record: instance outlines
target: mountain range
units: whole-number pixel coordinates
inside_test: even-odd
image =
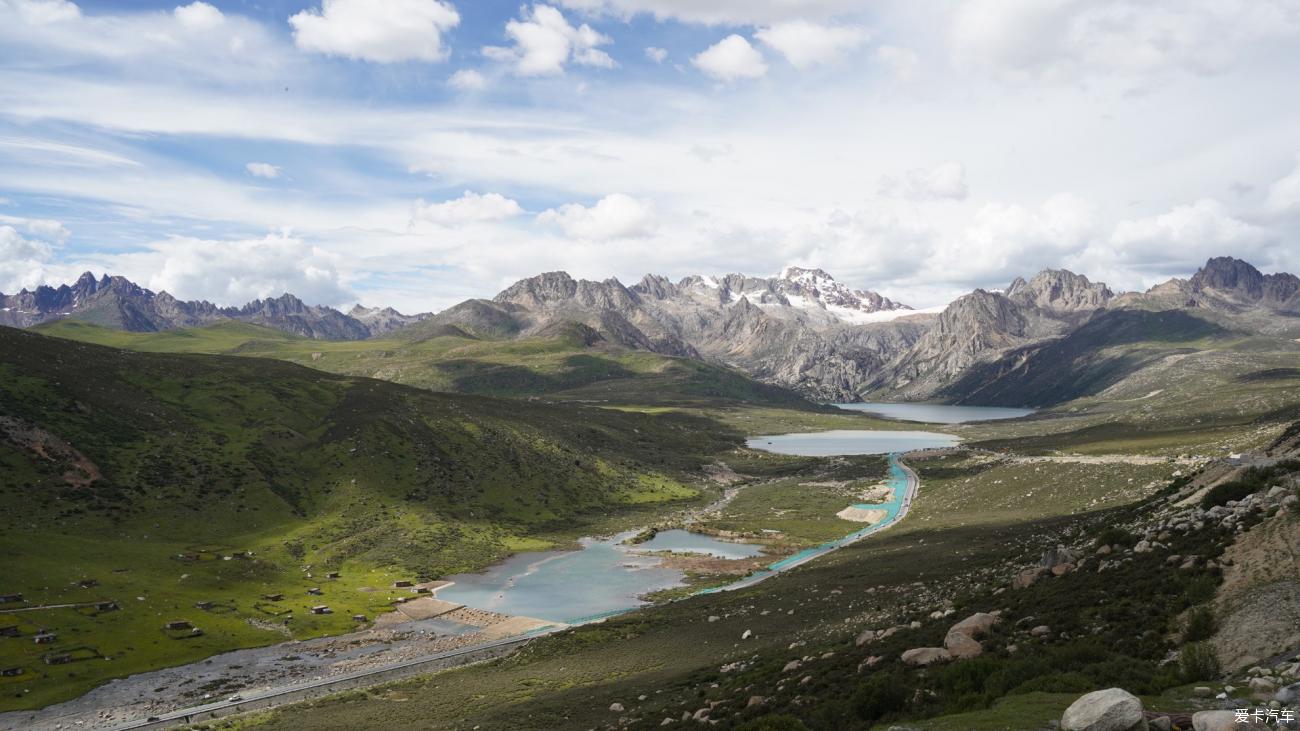
[[[471,299],[436,314],[404,315],[392,309],[356,306],[348,312],[307,304],[290,294],[229,308],[152,292],[121,277],[84,275],[73,284],[0,296],[0,324],[29,327],[60,320],[82,321],[129,331],[148,332],[234,321],[263,325],[308,338],[339,340],[393,337],[417,340],[452,333],[491,341],[578,334],[581,341],[711,362],[735,368],[758,380],[794,389],[820,401],[856,401],[865,397],[1011,405],[1044,405],[1103,387],[1109,375],[1174,353],[1178,348],[1137,353],[1106,350],[1142,339],[1176,343],[1231,333],[1277,335],[1300,331],[1300,278],[1284,273],[1266,275],[1239,258],[1213,257],[1189,279],[1173,279],[1142,292],[1116,293],[1104,284],[1065,270],[1045,270],[1028,279],[1017,278],[1003,291],[976,290],[953,301],[941,312],[920,312],[876,293],[846,287],[823,270],[788,267],[775,277],[691,276],[675,281],[649,274],[630,287],[613,278],[598,282],[573,278],[564,272],[549,272],[518,281],[491,299]]]

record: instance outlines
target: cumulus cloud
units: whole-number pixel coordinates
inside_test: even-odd
[[[56,220],[6,215],[0,214],[0,223],[7,224],[11,226],[21,228],[27,235],[35,237],[44,241],[61,243],[70,237],[71,233],[62,222]]]
[[[692,64],[711,77],[727,83],[739,80],[760,78],[766,74],[767,66],[761,54],[741,35],[732,34],[692,58]]]
[[[960,162],[948,161],[928,169],[916,169],[909,171],[900,177],[885,176],[880,179],[878,190],[882,195],[906,198],[912,200],[964,200],[970,193],[965,178],[965,168]]]
[[[165,291],[184,299],[204,299],[223,305],[240,305],[252,300],[292,293],[311,304],[339,305],[354,300],[355,296],[342,283],[339,269],[340,257],[309,244],[287,232],[256,239],[218,240],[178,237],[152,244],[147,252],[126,255],[110,260],[113,267],[156,291]]]
[[[644,51],[647,58],[656,63],[662,63],[668,57],[668,50],[661,48],[651,46],[653,47],[646,47]]]
[[[763,43],[781,53],[795,68],[804,69],[838,60],[867,41],[868,35],[864,29],[854,26],[833,26],[797,20],[761,29],[754,36]]]
[[[476,70],[470,69],[461,69],[452,74],[448,79],[447,83],[454,88],[466,91],[479,91],[487,88],[488,82],[485,76]]]
[[[173,11],[174,16],[186,27],[202,30],[211,29],[223,24],[225,18],[221,11],[212,5],[205,2],[193,2],[187,5],[177,6]]]
[[[1221,72],[1231,66],[1242,51],[1259,42],[1296,35],[1300,28],[1300,11],[1292,0],[1187,0],[1159,5],[1139,0],[971,0],[959,6],[952,18],[951,41],[954,60],[960,66],[987,69],[1012,78],[1040,77],[1069,81],[1094,76],[1114,75],[1140,77],[1178,71],[1201,75]]]
[[[524,210],[516,201],[496,193],[479,194],[466,190],[460,198],[432,204],[427,203],[421,199],[416,202],[412,216],[412,222],[426,221],[445,226],[457,226],[472,223],[478,223],[503,220],[523,214]]]
[[[406,61],[440,62],[449,55],[442,38],[443,34],[460,24],[460,15],[450,3],[439,0],[322,0],[321,7],[301,11],[290,18],[296,45],[300,50],[378,63],[392,63]]]
[[[263,162],[248,162],[245,167],[247,171],[251,176],[269,179],[274,179],[279,177],[281,173],[281,168],[271,164]]]
[[[1262,227],[1245,221],[1232,214],[1222,203],[1213,199],[1202,199],[1193,203],[1176,206],[1164,213],[1145,218],[1119,221],[1110,239],[1111,250],[1137,267],[1151,263],[1178,263],[1188,266],[1197,266],[1210,257],[1230,253],[1244,257],[1257,254],[1273,240],[1270,232]]]
[[[506,23],[506,35],[514,44],[508,47],[486,46],[482,50],[487,57],[510,64],[514,73],[523,76],[541,76],[562,74],[568,62],[595,67],[612,68],[617,65],[612,58],[598,47],[612,43],[612,39],[584,23],[576,28],[567,21],[559,10],[551,6],[538,4],[521,9],[521,17]]]
[[[32,288],[44,282],[48,265],[53,253],[50,244],[23,237],[13,226],[3,225],[0,229],[0,292],[13,293],[24,288]]]
[[[644,237],[653,234],[658,228],[657,216],[651,203],[625,194],[617,193],[605,196],[593,206],[589,207],[578,204],[568,204],[545,211],[536,217],[539,223],[558,227],[568,236],[578,239],[596,241]]]

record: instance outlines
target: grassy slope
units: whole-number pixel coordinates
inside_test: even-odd
[[[115,600],[123,609],[94,616],[87,610],[51,610],[17,614],[26,633],[41,627],[60,633],[57,646],[36,646],[27,638],[0,643],[0,666],[23,665],[29,672],[20,683],[7,682],[0,709],[38,706],[79,693],[111,677],[197,659],[230,648],[349,630],[351,613],[376,614],[388,600],[390,592],[358,593],[359,587],[388,587],[395,578],[427,578],[486,565],[516,548],[614,512],[699,496],[687,476],[712,454],[732,447],[740,437],[718,424],[682,414],[649,415],[578,406],[542,405],[434,393],[379,381],[339,376],[263,359],[140,354],[0,328],[0,414],[22,428],[0,431],[0,550],[10,557],[0,592],[23,592],[30,604]],[[41,654],[86,645],[105,658],[54,667],[41,664]],[[174,640],[160,631],[164,620],[189,619],[206,631],[199,639]],[[91,461],[103,477],[86,487],[77,482],[76,454]],[[303,611],[314,603],[328,603],[336,613],[313,617]],[[285,593],[282,605],[258,603],[263,593]],[[218,601],[216,613],[193,609],[197,601]],[[304,594],[313,585],[325,588],[324,599]],[[335,582],[319,578],[330,569],[343,573]],[[75,583],[94,578],[99,586],[82,590]],[[280,609],[296,609],[286,625]],[[75,453],[53,447],[64,441]]]
[[[604,728],[628,719],[632,728],[651,728],[719,699],[723,730],[769,712],[793,713],[812,729],[869,726],[873,676],[937,693],[920,703],[899,702],[887,714],[911,727],[938,729],[1029,729],[1042,727],[1083,691],[1118,683],[1151,699],[1157,707],[1185,708],[1187,686],[1161,690],[1181,681],[1158,664],[1177,643],[1182,611],[1211,597],[1218,578],[1212,570],[1174,571],[1157,554],[1108,573],[1079,572],[1018,592],[995,595],[1021,565],[1036,562],[1040,551],[1072,536],[1090,536],[1140,519],[1149,508],[1143,501],[1180,467],[1175,464],[996,463],[981,455],[917,463],[923,485],[912,512],[900,526],[744,592],[697,597],[539,642],[513,659],[287,709],[245,722],[259,729],[378,727],[371,719],[437,728]],[[1300,400],[1300,390],[1282,366],[1291,355],[1240,344],[1178,360],[1036,420],[956,427],[969,438],[987,440],[1014,455],[1056,451],[1174,455],[1261,446],[1281,432]],[[1002,652],[930,673],[903,672],[896,658],[904,648],[940,643],[947,626],[970,611],[1000,609],[1016,621],[1017,657]],[[829,460],[771,460],[744,466],[753,475],[809,479],[835,469]],[[859,630],[913,620],[923,623],[883,643],[857,649],[851,640]],[[1212,530],[1170,548],[1174,553],[1214,555]],[[1067,632],[1071,638],[1037,642],[1019,636],[1039,622]],[[887,658],[875,671],[861,672],[858,665],[871,654]],[[954,617],[934,622],[927,614],[948,604],[958,611]],[[812,657],[798,673],[782,673],[786,662]],[[769,698],[760,708],[742,708],[751,694]],[[753,664],[739,673],[719,669],[737,660]],[[629,709],[621,714],[607,711],[615,701]]]
[[[239,323],[223,323],[207,327],[155,333],[131,333],[65,320],[41,327],[40,332],[60,337],[147,352],[187,352],[257,356],[284,360],[335,373],[372,377],[435,390],[512,397],[545,395],[549,398],[623,404],[659,404],[696,405],[725,401],[775,405],[798,409],[814,408],[791,391],[758,383],[733,370],[688,359],[614,347],[604,343],[588,345],[577,331],[521,340],[478,339],[453,330],[433,337],[405,339],[398,337],[360,341],[325,341],[294,337],[272,329]]]

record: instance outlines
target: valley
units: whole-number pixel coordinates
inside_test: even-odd
[[[1123,664],[1145,702],[1177,709],[1193,701],[1184,679],[1166,665],[1188,611],[1214,599],[1223,571],[1205,563],[1172,577],[1128,546],[1118,570],[1176,602],[1147,616],[1100,611],[1092,636],[1141,627],[1165,639],[1101,650],[1076,629],[1045,643],[1019,637],[1030,617],[1070,626],[1054,587],[1099,591],[1098,565],[1006,593],[1010,581],[1059,546],[1082,556],[1115,524],[1140,527],[1203,479],[1278,461],[1300,412],[1294,332],[1283,314],[1268,320],[1240,301],[1209,314],[1157,309],[1153,293],[1134,299],[1067,276],[1068,301],[1102,308],[1082,315],[1023,281],[1006,295],[1016,308],[1037,308],[1047,339],[1024,346],[1024,334],[976,349],[934,394],[959,403],[824,404],[806,397],[831,392],[707,353],[642,319],[637,334],[553,301],[595,303],[615,289],[548,275],[488,301],[406,323],[373,339],[327,340],[242,321],[134,332],[71,316],[24,331],[1,329],[5,550],[24,557],[0,590],[22,594],[0,611],[17,640],[52,635],[48,644],[5,642],[0,666],[23,669],[0,686],[0,722],[47,729],[76,720],[97,728],[153,716],[192,722],[258,709],[213,727],[363,729],[374,714],[450,728],[658,727],[685,715],[736,729],[765,717],[789,717],[813,729],[907,718],[910,728],[992,728],[1049,717]],[[900,661],[954,614],[996,610],[1019,619],[979,656],[931,672]],[[846,326],[798,313],[784,327],[927,333],[872,367],[879,378],[954,327],[957,302],[937,318],[899,308]],[[1053,681],[1027,679],[1055,653],[1074,653],[1076,669]],[[936,366],[869,395],[906,396],[947,371]],[[1240,525],[1286,532],[1291,519],[1274,492],[1271,511]],[[794,306],[789,289],[742,280],[727,286],[777,293],[765,312]],[[1225,551],[1234,534],[1215,532],[1174,551]],[[1223,604],[1225,628],[1260,609],[1239,595]],[[930,701],[902,701],[885,686],[925,689]],[[893,628],[883,645],[862,638],[869,627]],[[972,690],[960,672],[999,676]],[[420,676],[464,662],[483,664]]]

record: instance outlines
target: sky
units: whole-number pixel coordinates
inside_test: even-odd
[[[1191,273],[1211,255],[1237,255],[1268,271],[1300,271],[1300,0],[552,0],[551,4],[466,0],[213,0],[207,2],[0,0],[0,292],[70,281],[83,271],[123,275],[156,291],[228,305],[291,291],[313,305],[392,305],[405,312],[435,311],[547,270],[632,284],[645,274],[774,274],[788,264],[823,268],[843,283],[922,308],[941,304],[974,287],[997,288],[1044,268],[1067,268],[1126,291]]]

